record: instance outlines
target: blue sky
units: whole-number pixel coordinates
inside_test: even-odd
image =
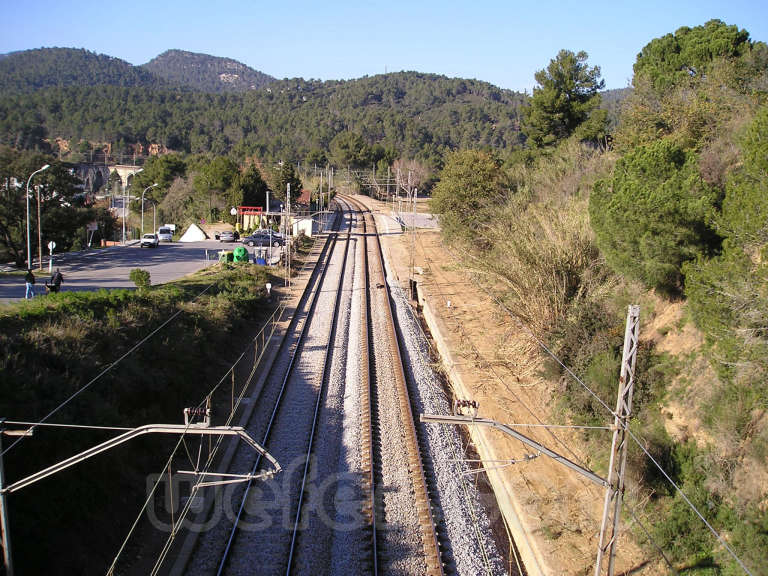
[[[225,0],[210,2],[167,0],[116,2],[73,0],[0,0],[3,30],[0,36],[0,53],[42,47],[78,47],[120,58],[134,64],[143,64],[167,49],[174,48],[232,58],[273,76],[330,79],[347,79],[393,71],[410,70],[484,80],[504,88],[530,91],[535,84],[534,71],[544,68],[560,49],[586,50],[592,65],[600,65],[607,89],[627,86],[637,53],[652,39],[685,26],[696,26],[714,17],[748,30],[753,40],[768,41],[768,3],[764,0],[698,1],[680,0],[629,2],[591,2],[488,0],[463,1],[443,0],[336,1],[314,2],[306,0],[271,1]]]

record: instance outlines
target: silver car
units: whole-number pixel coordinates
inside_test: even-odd
[[[173,238],[173,232],[171,228],[165,227],[159,227],[157,235],[160,241],[172,242]]]

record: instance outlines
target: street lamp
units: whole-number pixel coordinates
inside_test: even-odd
[[[31,174],[27,182],[26,189],[26,216],[27,254],[27,268],[31,270],[31,252],[30,229],[30,224],[29,189],[30,183],[34,175],[46,170],[50,167],[49,163],[45,165]]]
[[[126,227],[126,205],[128,198],[128,191],[130,184],[127,179],[143,171],[143,168],[140,169],[129,174],[126,178],[126,185],[124,189],[124,193],[122,211],[122,244],[125,245]]]
[[[143,238],[144,232],[144,196],[147,191],[154,187],[158,187],[158,183],[154,183],[143,190],[141,198],[141,233]]]

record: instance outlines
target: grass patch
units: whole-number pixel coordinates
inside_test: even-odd
[[[264,285],[268,278],[265,268],[248,265],[210,268],[173,283],[137,291],[65,292],[0,308],[0,414],[10,419],[37,421],[175,314],[175,319],[51,419],[58,422],[132,427],[148,423],[183,422],[182,408],[197,405],[250,340],[249,335],[275,305],[267,303]],[[11,534],[25,534],[29,537],[14,539],[15,562],[22,573],[59,573],[102,574],[137,513],[145,495],[146,475],[158,471],[170,450],[170,439],[153,437],[126,445],[17,493],[11,499]],[[42,429],[6,455],[6,473],[9,483],[110,437],[103,432]]]

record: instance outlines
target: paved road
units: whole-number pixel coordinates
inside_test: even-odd
[[[224,249],[231,250],[240,243],[222,243],[212,240],[190,243],[162,243],[155,249],[141,248],[137,245],[121,246],[72,254],[54,255],[54,267],[59,266],[65,279],[61,291],[93,291],[103,288],[111,289],[136,287],[129,277],[130,271],[135,268],[141,268],[150,272],[152,285],[166,283],[206,267],[206,248],[209,252],[212,263],[216,263],[218,256],[217,251]],[[24,276],[0,276],[0,302],[8,302],[24,298]],[[44,293],[44,284],[49,278],[46,262],[44,273],[35,271],[37,294]]]

